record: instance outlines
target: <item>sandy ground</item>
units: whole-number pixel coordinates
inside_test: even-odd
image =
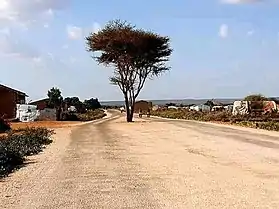
[[[69,208],[77,209],[84,208],[184,208],[279,208],[279,134],[274,132],[194,122],[157,119],[137,119],[135,123],[128,124],[124,122],[124,118],[113,114],[102,122],[98,121],[94,123],[57,130],[54,143],[46,149],[44,153],[29,159],[29,164],[13,174],[0,183],[0,198],[1,208],[40,208],[44,209]]]

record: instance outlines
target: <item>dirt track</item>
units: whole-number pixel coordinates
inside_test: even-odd
[[[270,132],[208,124],[157,119],[139,120],[132,124],[125,123],[123,116],[103,123],[82,125],[83,126],[58,130],[55,141],[43,154],[31,158],[29,165],[16,172],[0,184],[0,196],[1,208],[18,208],[22,209],[45,208],[71,208],[75,209],[88,208],[184,208],[279,208],[279,134]]]

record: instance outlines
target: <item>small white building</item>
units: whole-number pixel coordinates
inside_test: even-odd
[[[168,106],[168,109],[178,109],[178,107],[174,106]]]
[[[37,106],[35,105],[21,104],[17,104],[16,119],[17,119],[22,122],[28,122],[36,120],[40,114],[39,110],[37,110]]]
[[[233,105],[233,109],[232,114],[235,115],[244,115],[249,113],[249,105],[248,101],[235,101]]]
[[[199,111],[206,112],[210,112],[211,110],[210,106],[202,104],[198,105],[192,106],[191,105],[190,110]]]
[[[70,106],[68,109],[69,112],[77,112],[77,110],[75,106]]]

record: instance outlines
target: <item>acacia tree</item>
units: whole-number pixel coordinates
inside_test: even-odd
[[[102,52],[97,56],[92,57],[97,60],[98,63],[113,68],[113,74],[110,78],[110,82],[114,85],[118,85],[123,94],[126,108],[127,117],[126,118],[128,123],[133,121],[134,106],[136,99],[139,95],[147,79],[151,79],[160,75],[164,72],[170,70],[170,67],[166,65],[172,52],[170,45],[170,38],[166,36],[162,36],[152,32],[139,29],[125,21],[117,20],[109,22],[103,29],[96,33],[91,33],[86,39],[89,52]]]

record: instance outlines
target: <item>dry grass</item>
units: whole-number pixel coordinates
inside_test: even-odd
[[[73,121],[37,121],[35,122],[12,122],[11,125],[12,129],[16,129],[30,127],[37,127],[54,128],[62,128],[74,126],[79,124],[83,122]]]
[[[30,128],[33,127],[37,128],[40,127],[52,129],[67,128],[75,126],[80,124],[84,122],[76,121],[36,121],[34,122],[12,122],[11,125],[12,130],[20,129],[30,127]],[[0,133],[0,137],[3,136],[8,135],[5,133]]]

